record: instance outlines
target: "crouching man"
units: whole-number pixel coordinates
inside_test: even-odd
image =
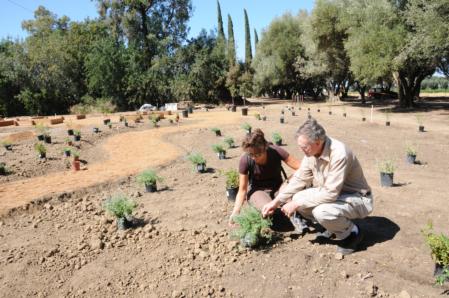
[[[298,146],[305,154],[300,167],[290,180],[288,185],[281,190],[274,200],[266,204],[262,209],[263,216],[272,215],[276,208],[282,206],[281,210],[289,217],[299,214],[305,218],[318,223],[327,230],[319,235],[328,238],[335,237],[338,241],[337,251],[345,255],[353,253],[363,239],[363,232],[352,220],[366,217],[373,210],[373,202],[371,190],[364,176],[360,163],[352,151],[343,143],[327,136],[325,130],[314,118],[306,121],[296,132]],[[305,188],[313,183],[313,187]]]

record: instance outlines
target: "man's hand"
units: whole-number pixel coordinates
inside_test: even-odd
[[[284,205],[281,209],[282,212],[288,217],[290,217],[297,211],[298,207],[299,207],[297,203],[293,201],[290,201],[290,202]]]
[[[276,209],[279,205],[280,204],[278,200],[274,199],[276,200],[273,200],[269,203],[265,204],[262,209],[262,215],[264,218],[268,216],[273,214]]]

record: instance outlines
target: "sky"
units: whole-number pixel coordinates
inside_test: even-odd
[[[243,9],[247,10],[251,31],[252,49],[254,54],[254,29],[256,29],[260,40],[262,36],[262,30],[266,28],[275,17],[281,16],[285,13],[297,14],[302,9],[310,12],[313,7],[314,0],[221,0],[220,2],[224,25],[225,34],[227,35],[227,15],[230,14],[234,25],[234,33],[236,41],[237,55],[239,59],[244,59],[245,44],[244,43],[244,14]],[[21,28],[21,21],[35,18],[33,13],[40,4],[54,13],[59,17],[66,15],[73,21],[81,21],[88,17],[92,19],[98,16],[95,5],[96,1],[84,0],[0,0],[1,9],[0,14],[0,38],[12,37],[13,38],[25,38],[27,34]],[[217,11],[216,0],[192,0],[193,10],[193,15],[189,22],[189,37],[195,37],[203,28],[208,31],[217,29]]]

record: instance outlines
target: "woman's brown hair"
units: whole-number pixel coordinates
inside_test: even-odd
[[[258,128],[249,134],[247,134],[242,143],[242,147],[244,151],[245,151],[250,148],[257,149],[261,150],[266,148],[268,144],[268,143],[264,137],[264,134],[261,129]]]

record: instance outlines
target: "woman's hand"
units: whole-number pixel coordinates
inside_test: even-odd
[[[233,218],[235,218],[233,217],[239,214],[239,211],[233,211],[229,218],[228,225],[228,226],[233,228],[237,226],[237,224],[235,223]]]

